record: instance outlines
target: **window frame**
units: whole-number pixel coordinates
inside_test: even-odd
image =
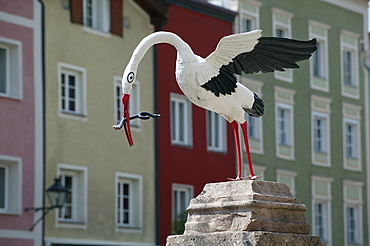
[[[293,171],[290,171],[282,169],[277,169],[276,172],[276,178],[277,182],[282,182],[284,181],[284,177],[285,178],[291,179],[290,180],[289,184],[288,184],[284,182],[289,188],[293,196],[294,195],[295,197],[296,193],[295,179],[298,175],[298,173]]]
[[[360,85],[360,81],[359,72],[360,68],[359,59],[359,49],[358,44],[360,36],[359,34],[353,33],[345,30],[341,30],[340,35],[340,52],[341,74],[341,90],[342,96],[354,99],[359,99],[360,97],[359,89]],[[344,52],[349,52],[353,53],[352,62],[353,68],[350,70],[353,72],[352,79],[353,80],[351,83],[347,83],[345,79],[344,56]]]
[[[345,246],[350,245],[363,245],[363,221],[364,223],[363,216],[363,194],[362,196],[363,191],[364,183],[362,182],[347,180],[343,180],[343,208],[344,230],[344,235],[345,241],[344,239]],[[348,233],[349,233],[348,228],[348,208],[355,208],[357,211],[357,219],[356,223],[358,230],[356,230],[357,242],[349,242]],[[354,196],[356,192],[358,196],[356,199]],[[353,189],[357,189],[357,191]]]
[[[174,222],[178,215],[184,212],[188,206],[190,202],[190,201],[194,196],[194,186],[192,185],[176,183],[172,183],[172,191],[171,195],[172,199],[172,222]],[[185,192],[187,200],[188,200],[187,205],[187,207],[185,203],[185,207],[186,207],[184,211],[179,211],[179,206],[182,206],[177,203],[177,197],[175,197],[175,192]],[[175,213],[178,212],[177,214]]]
[[[272,19],[273,35],[274,37],[278,37],[281,35],[278,35],[277,30],[279,28],[286,31],[286,34],[282,37],[287,38],[291,38],[292,36],[292,26],[291,24],[294,17],[294,14],[275,7],[272,7],[271,9],[272,15]],[[293,71],[292,69],[285,69],[285,72],[277,71],[274,72],[274,78],[278,80],[290,83],[293,83],[294,80]]]
[[[116,172],[115,189],[115,224],[116,232],[142,232],[143,228],[143,179],[142,175],[120,172]],[[130,222],[126,224],[124,223],[118,223],[118,217],[119,211],[118,202],[118,185],[123,182],[130,184],[131,195],[129,194],[130,198],[129,203],[133,209],[131,214],[129,214]],[[119,204],[123,204],[122,202]]]
[[[206,118],[207,140],[207,150],[211,152],[227,153],[227,135],[226,120],[220,115],[212,111],[206,110]],[[217,143],[218,141],[218,145],[217,147]]]
[[[2,207],[0,207],[0,213],[5,212],[8,210],[9,196],[9,169],[8,165],[5,165],[0,163],[0,168],[3,168],[4,170],[4,192],[3,196],[4,206]]]
[[[22,53],[23,51],[22,44],[19,40],[15,40],[2,37],[0,37],[0,47],[6,50],[6,59],[5,63],[6,69],[5,83],[7,88],[5,92],[0,92],[0,97],[9,98],[20,100],[24,99],[23,98],[23,57]],[[12,81],[12,83],[9,82]]]
[[[71,188],[73,189],[72,194],[73,195],[72,200],[74,203],[72,209],[73,217],[69,219],[61,219],[59,216],[59,210],[55,215],[56,227],[58,228],[87,229],[88,219],[88,175],[88,171],[87,167],[68,164],[62,163],[57,164],[57,176],[59,177],[65,174],[72,175],[75,177],[75,186]]]
[[[361,124],[361,118],[362,120],[361,113],[362,107],[344,102],[342,102],[343,118],[342,128],[343,144],[343,163],[344,169],[348,170],[361,172],[363,168],[362,165],[362,151],[361,146],[362,138],[361,131],[362,133]],[[357,154],[356,156],[348,156],[347,141],[347,125],[351,125],[355,127],[355,147]]]
[[[110,1],[111,0],[83,0],[83,11],[82,9],[83,17],[83,25],[85,29],[85,30],[97,33],[98,34],[100,33],[104,35],[110,35],[111,22]],[[87,23],[87,17],[88,17],[86,12],[87,5],[87,1],[91,1],[91,10],[92,12],[90,18],[91,16],[91,23]],[[101,24],[101,26],[98,25]]]
[[[329,60],[330,58],[328,54],[328,31],[330,28],[330,26],[313,20],[308,20],[309,30],[309,35],[310,39],[316,38],[317,44],[321,44],[320,46],[322,51],[320,56],[319,61],[322,61],[320,65],[321,65],[322,72],[321,76],[316,76],[314,67],[315,65],[315,61],[314,59],[317,55],[317,50],[313,55],[313,56],[310,60],[310,84],[311,88],[320,91],[329,92],[329,87],[330,89],[329,83],[330,79],[329,78]]]
[[[170,117],[171,125],[170,123],[171,129],[171,144],[177,146],[192,147],[192,106],[190,102],[184,95],[174,93],[170,93],[170,111],[171,119]],[[178,122],[180,121],[179,118],[178,106],[180,103],[184,105],[184,118],[183,125],[184,123],[183,130],[183,135],[184,139],[181,140],[179,135],[181,130],[182,129],[178,130],[180,127]],[[172,104],[175,103],[175,105]]]
[[[295,160],[295,152],[294,127],[295,129],[294,122],[294,103],[295,105],[294,98],[295,92],[296,91],[276,86],[274,87],[275,105],[275,136],[276,156],[279,158],[289,160]],[[279,109],[282,109],[289,113],[288,116],[288,128],[287,126],[288,134],[288,145],[284,145],[280,144],[279,127],[279,117],[278,113],[280,112]]]
[[[77,66],[65,63],[58,63],[58,89],[59,117],[66,118],[78,120],[87,121],[87,103],[86,80],[86,69],[82,67]],[[75,96],[75,100],[79,102],[75,104],[79,106],[77,107],[75,112],[68,110],[64,110],[62,106],[62,73],[77,76],[77,83],[76,87],[78,90]]]
[[[250,151],[251,153],[260,154],[264,154],[264,148],[263,127],[263,117],[256,118],[248,115],[250,114],[246,113],[245,113],[244,117],[247,122],[248,128],[249,143]],[[248,87],[251,91],[256,92],[256,93],[259,97],[263,98],[262,88],[263,84],[262,82],[251,79],[245,76],[240,76],[240,82],[244,85]],[[257,138],[255,138],[251,137],[251,131],[250,127],[253,127],[253,124],[254,124],[254,129],[257,136]],[[253,119],[254,123],[252,124],[249,123],[251,123],[250,119]],[[245,147],[242,143],[243,149],[245,152]],[[243,137],[241,133],[241,135],[241,140]]]
[[[260,28],[260,8],[263,4],[261,2],[253,1],[249,1],[247,2],[242,2],[240,3],[238,19],[237,24],[238,22],[238,27],[237,29],[240,33],[254,30]],[[252,25],[251,30],[245,30],[243,27],[243,20],[248,19],[252,20],[253,24]]]
[[[22,212],[22,158],[20,157],[4,155],[0,155],[0,164],[2,167],[6,167],[8,176],[6,181],[7,185],[5,192],[6,194],[4,208],[0,209],[0,214],[15,215],[20,215]]]
[[[332,218],[331,214],[332,208],[331,203],[332,199],[331,190],[331,186],[334,179],[326,177],[318,176],[311,176],[311,180],[312,202],[312,234],[316,236],[316,223],[315,204],[325,204],[326,208],[326,215],[325,219],[326,219],[325,223],[322,227],[327,230],[321,240],[330,245],[332,241]],[[326,186],[323,191],[323,187],[318,187],[322,185]]]
[[[70,222],[76,222],[77,218],[76,219],[77,205],[77,176],[76,172],[74,172],[67,170],[63,170],[65,171],[61,171],[60,178],[61,176],[61,184],[66,187],[68,188],[65,183],[65,180],[66,176],[71,177],[72,183],[72,187],[69,191],[69,198],[70,198],[72,202],[70,204],[67,200],[65,204],[64,204],[62,208],[58,209],[58,222],[63,222],[61,223]],[[71,217],[69,218],[63,218],[66,214],[66,206],[68,203],[71,208]]]

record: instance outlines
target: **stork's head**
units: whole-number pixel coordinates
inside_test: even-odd
[[[127,120],[124,123],[124,129],[128,142],[130,146],[134,145],[131,132],[130,125],[129,103],[130,95],[134,81],[135,81],[136,73],[136,69],[131,69],[131,67],[127,67],[124,72],[123,74],[122,81],[122,89],[123,93],[122,97],[123,111],[123,118]]]

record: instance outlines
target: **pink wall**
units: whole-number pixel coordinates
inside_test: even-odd
[[[0,10],[12,14],[32,19],[33,17],[33,1],[31,0],[0,0]]]
[[[22,203],[22,207],[33,207],[34,202],[33,198],[34,194],[34,140],[35,142],[34,133],[35,126],[34,123],[34,98],[33,43],[33,29],[22,27],[4,22],[0,22],[0,32],[1,36],[9,39],[21,41],[22,45],[23,87],[23,98],[20,100],[3,97],[0,97],[0,135],[3,141],[0,141],[0,155],[6,155],[20,157],[22,158]],[[33,222],[33,213],[25,213],[22,211],[22,216],[14,216],[0,215],[0,228],[15,229],[28,229]]]
[[[0,238],[0,245],[3,246],[33,246],[33,241],[31,240],[13,239],[6,239]]]

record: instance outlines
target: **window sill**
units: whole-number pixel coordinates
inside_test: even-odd
[[[84,121],[87,121],[87,115],[85,114],[80,114],[69,112],[64,111],[60,111],[59,114],[60,117],[68,119]]]
[[[87,227],[87,226],[85,222],[81,222],[71,221],[58,220],[57,225],[57,227],[61,228],[65,228],[82,229],[86,229]]]
[[[116,232],[129,233],[140,233],[138,234],[142,233],[142,227],[128,226],[123,226],[119,225],[119,227],[117,224],[116,228]]]
[[[21,215],[21,213],[19,212],[4,210],[0,210],[0,214],[4,215],[17,216]]]
[[[171,144],[172,146],[185,148],[192,149],[193,146],[189,144],[174,142],[176,143],[172,142]]]
[[[217,149],[209,147],[207,149],[208,153],[209,152],[217,154],[227,154],[227,150],[223,149]]]
[[[107,38],[111,38],[112,34],[111,36],[111,33],[102,31],[100,30],[94,29],[90,27],[84,26],[83,27],[83,31],[94,34],[100,36]]]
[[[10,94],[0,93],[0,98],[12,99],[13,100],[21,101],[22,99],[21,97],[9,95]]]

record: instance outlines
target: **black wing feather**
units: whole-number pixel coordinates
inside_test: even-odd
[[[263,72],[264,73],[276,71],[285,71],[284,68],[299,68],[296,62],[308,59],[316,49],[316,38],[308,41],[300,41],[286,38],[268,37],[261,37],[252,51],[239,54],[228,64],[221,67],[218,75],[212,78],[207,82],[201,86],[205,89],[214,93],[217,97],[221,94],[224,95],[233,93],[235,90],[237,81],[235,74],[241,75],[243,71],[248,74]]]

